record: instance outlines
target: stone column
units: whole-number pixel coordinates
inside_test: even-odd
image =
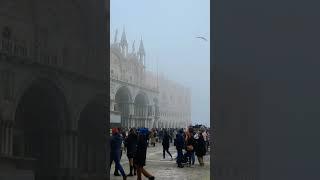
[[[115,107],[115,103],[114,100],[111,100],[110,103],[110,110],[113,111],[116,109],[113,107]]]
[[[0,123],[0,154],[7,156],[11,156],[12,155],[13,137],[13,122],[11,121],[7,121],[1,120]]]
[[[59,153],[60,157],[59,160],[60,176],[64,176],[70,178],[68,179],[72,179],[72,177],[77,177],[77,173],[78,155],[78,139],[77,132],[74,130],[68,130],[61,134],[59,140],[60,151]]]
[[[129,104],[129,115],[134,115],[134,104],[135,103],[131,102]]]
[[[13,150],[13,123],[14,125],[13,116],[13,112],[14,114],[13,108],[13,104],[9,102],[5,101],[7,102],[2,102],[0,108],[0,154],[7,156],[12,156]]]

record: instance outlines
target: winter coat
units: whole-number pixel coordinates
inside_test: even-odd
[[[153,132],[151,132],[150,137],[151,143],[156,143],[155,133]]]
[[[147,146],[148,146],[147,142],[146,135],[139,135],[137,144],[137,148],[136,155],[134,159],[134,163],[139,166],[145,166],[147,150]]]
[[[184,145],[184,139],[182,134],[180,133],[179,132],[176,136],[175,143],[174,143],[177,149],[178,150],[179,150],[183,149]]]
[[[121,147],[122,143],[122,136],[121,138],[120,134],[117,133],[117,134],[112,135],[110,142],[110,149],[111,154],[120,154]]]
[[[194,136],[190,136],[186,141],[186,147],[185,145],[186,151],[188,151],[187,148],[187,147],[191,145],[192,147],[193,145],[193,150],[189,151],[190,152],[194,152],[196,147],[196,142],[194,138],[192,137]]]
[[[138,140],[138,138],[136,134],[129,134],[127,138],[126,137],[125,145],[127,149],[127,154],[133,154],[131,153],[135,154],[136,152],[136,148]]]
[[[204,137],[201,135],[199,135],[199,137],[196,141],[196,147],[195,149],[196,155],[201,157],[205,155],[206,153],[206,149]]]
[[[170,142],[170,136],[168,134],[164,134],[164,135],[163,139],[162,144],[165,149],[168,149],[169,147],[169,143],[170,145],[169,140]]]

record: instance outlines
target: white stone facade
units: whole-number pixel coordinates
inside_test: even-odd
[[[110,53],[110,109],[111,113],[121,112],[121,127],[146,127],[150,128],[155,127],[159,128],[166,127],[170,127],[174,128],[179,127],[184,127],[191,123],[191,95],[190,90],[174,82],[158,76],[154,73],[146,70],[145,64],[146,56],[142,40],[140,42],[139,48],[137,52],[135,51],[134,43],[130,53],[129,51],[125,31],[123,31],[120,41],[117,40],[117,31],[114,40],[111,44]],[[165,99],[166,96],[171,97],[171,99]]]

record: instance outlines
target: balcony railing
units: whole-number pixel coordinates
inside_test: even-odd
[[[24,41],[13,40],[0,38],[0,57],[9,57],[6,59],[13,60],[19,60],[18,62],[26,64],[39,64],[51,67],[66,70],[70,72],[75,72],[84,76],[87,76],[97,74],[96,68],[95,67],[97,63],[90,63],[94,60],[98,60],[98,55],[97,50],[93,49],[68,49],[67,51],[63,48],[55,48],[51,47],[49,48],[41,46],[35,43],[28,43]],[[100,76],[103,77],[103,75]]]

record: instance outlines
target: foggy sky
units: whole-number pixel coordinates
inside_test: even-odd
[[[146,64],[148,69],[156,71],[156,61],[158,61],[158,70],[168,78],[179,82],[185,86],[190,88],[192,93],[192,122],[209,125],[210,121],[210,26],[210,15],[209,6],[210,0],[116,0],[111,0],[111,35],[110,37],[113,42],[116,29],[118,29],[118,40],[120,39],[124,26],[125,28],[130,52],[134,40],[136,41],[135,48],[137,51],[141,36],[143,40],[146,53]],[[208,42],[194,37],[201,36],[207,37]]]

